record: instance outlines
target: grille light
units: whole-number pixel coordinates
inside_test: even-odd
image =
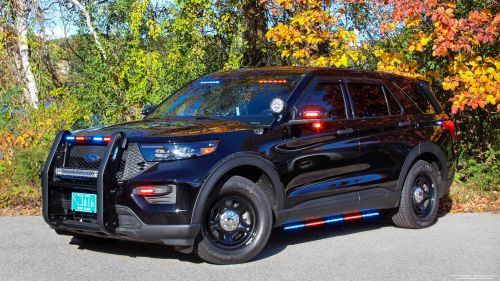
[[[75,140],[75,137],[73,136],[68,136],[67,135],[66,140],[71,141]]]
[[[85,141],[85,137],[83,136],[76,136],[76,140],[79,141]]]
[[[291,225],[284,227],[284,230],[288,230],[293,229],[302,228],[311,226],[315,226],[322,225],[335,222],[351,220],[359,219],[367,217],[371,217],[379,215],[379,213],[378,212],[374,212],[372,213],[368,213],[350,216],[344,217],[340,217],[331,219],[312,222],[308,223],[304,223],[293,225]]]
[[[104,142],[109,142],[111,139],[111,137],[105,137],[103,138]]]
[[[65,168],[57,167],[55,170],[55,174],[58,176],[78,177],[89,178],[97,178],[98,172],[98,170],[92,169],[83,169]]]
[[[94,137],[93,140],[96,141],[103,141],[103,138],[101,137]]]

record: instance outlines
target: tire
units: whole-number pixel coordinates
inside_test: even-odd
[[[74,238],[75,238],[86,244],[100,245],[109,244],[113,244],[119,241],[118,240],[118,239],[107,238],[94,236],[90,235],[75,235]]]
[[[201,230],[195,241],[193,250],[201,259],[214,264],[231,264],[247,262],[261,252],[268,240],[271,232],[273,220],[272,212],[269,201],[262,189],[250,180],[239,176],[232,176],[222,181],[212,191],[205,206],[201,224]]]
[[[430,226],[434,221],[438,209],[439,197],[439,174],[434,165],[420,159],[412,166],[407,175],[403,186],[399,208],[391,210],[391,216],[393,221],[398,227],[414,229],[420,229]]]

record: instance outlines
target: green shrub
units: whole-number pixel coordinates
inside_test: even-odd
[[[465,150],[462,150],[462,153],[458,159],[457,174],[455,178],[459,181],[463,182],[470,188],[476,189],[481,195],[485,192],[500,191],[500,152],[489,147],[486,151],[475,150],[465,153]],[[477,156],[475,157],[469,157],[470,154]]]
[[[41,172],[46,160],[48,154],[48,150],[41,147],[30,147],[28,148],[19,150],[14,154],[13,159],[13,164],[15,172],[14,175],[14,182],[21,185],[30,184],[34,184],[39,187],[41,180]]]

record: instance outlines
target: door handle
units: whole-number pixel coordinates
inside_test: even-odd
[[[352,128],[348,128],[346,129],[342,129],[337,131],[337,134],[340,135],[350,134],[353,133],[353,129]]]
[[[411,125],[411,122],[407,121],[403,121],[399,123],[399,127],[406,127]]]

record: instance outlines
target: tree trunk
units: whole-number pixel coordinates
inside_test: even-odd
[[[243,62],[245,65],[250,67],[263,66],[266,64],[265,59],[265,53],[262,51],[266,43],[266,39],[265,35],[267,31],[265,11],[265,5],[258,0],[245,0],[242,7],[244,31],[243,35],[243,39],[248,46],[244,51]]]
[[[38,107],[38,89],[36,83],[35,77],[33,73],[30,68],[30,56],[28,42],[28,25],[29,5],[26,0],[17,0],[16,7],[16,11],[15,26],[18,37],[18,41],[19,51],[23,74],[25,79],[26,86],[29,93],[29,96],[32,106],[37,109]]]

